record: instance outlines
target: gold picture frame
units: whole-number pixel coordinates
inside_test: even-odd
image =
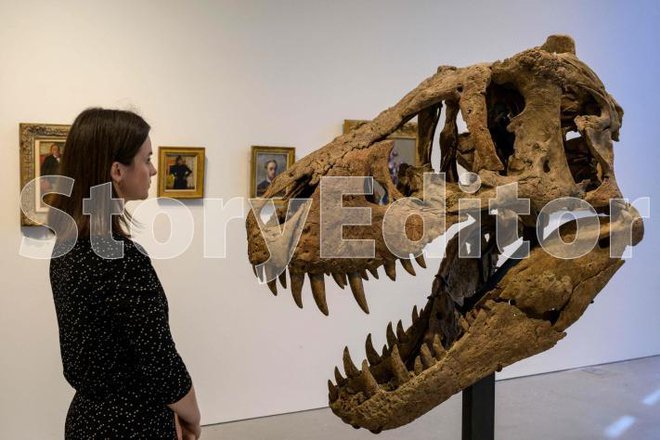
[[[263,146],[254,144],[251,148],[250,198],[260,198],[270,184],[269,173],[273,173],[272,163],[275,162],[274,176],[270,177],[271,179],[280,174],[292,166],[295,161],[295,147]]]
[[[205,147],[159,146],[158,153],[158,197],[166,197],[178,199],[187,199],[204,198],[205,153]]]
[[[22,204],[28,215],[23,210],[19,208],[21,226],[39,226],[45,223],[49,207],[47,197],[53,188],[49,188],[53,182],[44,181],[37,185],[25,186],[32,180],[43,175],[57,175],[65,143],[71,126],[66,124],[32,123],[19,123],[20,192],[25,189],[24,200],[34,200],[34,203]]]

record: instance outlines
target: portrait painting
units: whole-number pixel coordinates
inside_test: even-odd
[[[39,139],[35,141],[35,149],[38,154],[37,162],[35,163],[35,167],[38,167],[38,176],[55,175],[60,175],[60,166],[62,155],[64,151],[65,140],[53,139]],[[46,212],[48,208],[48,202],[49,198],[52,194],[53,186],[51,182],[46,180],[42,180],[39,186],[37,212]]]
[[[21,191],[26,190],[21,205],[21,226],[36,226],[44,223],[49,209],[49,202],[57,191],[55,179],[41,179],[33,185],[25,186],[34,179],[46,176],[56,176],[60,174],[61,163],[66,140],[70,126],[62,124],[48,124],[20,123],[19,128],[20,158],[20,183]]]
[[[251,175],[251,188],[250,197],[255,198],[262,197],[275,177],[283,172],[295,162],[295,147],[252,146]]]
[[[390,154],[388,164],[391,178],[395,186],[398,184],[399,167],[403,164],[414,166],[418,166],[420,161],[418,156],[417,141],[417,123],[410,122],[406,124],[398,130],[387,137],[395,142]],[[369,188],[367,182],[365,182],[365,191],[373,190],[373,200],[380,205],[384,205],[390,202],[388,194],[379,182],[373,180],[373,188]],[[343,133],[345,134],[359,127],[367,122],[366,120],[345,120],[343,126]]]
[[[159,178],[158,191],[158,196],[174,198],[203,198],[203,192],[205,156],[205,149],[202,147],[159,147],[159,151],[158,174]]]

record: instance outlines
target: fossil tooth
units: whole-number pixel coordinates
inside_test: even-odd
[[[362,280],[360,276],[357,272],[353,272],[348,275],[349,279],[349,283],[355,299],[358,304],[363,311],[368,314],[369,310],[368,305],[365,294]]]
[[[432,345],[435,357],[435,358],[439,360],[440,358],[445,352],[446,351],[441,342],[440,336],[438,334],[434,334]]]
[[[416,255],[415,260],[421,267],[425,269],[427,268],[425,260],[423,254],[421,254],[417,256]]]
[[[347,275],[334,272],[331,274],[336,283],[338,284],[341,289],[344,289],[346,285],[346,276]]]
[[[393,261],[385,260],[384,264],[386,275],[393,281],[397,280],[396,279],[396,269],[395,262]]]
[[[432,355],[431,351],[426,343],[423,343],[420,348],[420,354],[423,365],[425,369],[430,367],[435,364],[435,360]]]
[[[334,374],[336,382],[337,382],[338,386],[340,386],[346,383],[347,379],[343,377],[338,367],[336,365],[334,369]]]
[[[267,284],[270,290],[273,294],[273,295],[277,296],[278,292],[277,288],[277,284],[276,280],[270,280],[272,281],[268,281]]]
[[[379,279],[379,275],[378,272],[377,267],[369,267],[368,270],[372,275],[375,279]]]
[[[275,273],[275,268],[271,265],[269,264],[264,267],[264,271],[265,279],[268,282],[273,281],[277,281],[277,275],[279,275]]]
[[[395,346],[397,342],[397,338],[395,333],[391,322],[389,322],[386,331],[386,338],[389,346],[391,347]]]
[[[337,387],[333,384],[331,380],[328,380],[329,398],[329,400],[331,403],[337,400],[339,396],[339,392]]]
[[[354,377],[358,375],[359,371],[351,359],[348,347],[346,345],[343,352],[343,361],[345,373],[349,377]]]
[[[397,338],[401,341],[405,341],[407,338],[405,332],[405,331],[403,328],[402,322],[400,319],[397,324],[396,330]]]
[[[419,355],[415,358],[414,365],[414,371],[415,375],[417,375],[421,374],[424,369],[422,362]]]
[[[299,308],[303,308],[302,297],[302,289],[304,281],[304,274],[295,273],[289,270],[291,289],[292,295],[294,300],[296,304]]]
[[[329,313],[326,297],[324,275],[322,274],[316,274],[308,273],[310,281],[312,293],[315,301],[319,309],[326,317]]]
[[[413,308],[412,315],[412,321],[413,323],[419,319],[419,316],[417,307],[416,304]]]
[[[404,383],[408,381],[411,377],[410,373],[407,369],[401,357],[397,346],[395,345],[392,350],[390,357],[390,366],[393,373],[399,385]]]
[[[372,374],[370,370],[366,358],[362,363],[362,371],[361,369],[362,376],[362,380],[364,387],[365,392],[368,397],[371,397],[379,391],[379,386],[376,380]]]
[[[474,310],[470,310],[465,316],[466,321],[470,326],[475,321],[477,316],[477,312]]]
[[[373,345],[371,333],[369,333],[366,340],[365,344],[366,354],[368,360],[372,365],[380,362],[381,358],[378,354]]]
[[[403,257],[400,261],[402,265],[403,268],[410,274],[414,276],[416,275],[414,268],[412,264],[409,259],[403,259]]]
[[[466,319],[462,316],[459,319],[459,325],[461,328],[465,333],[469,330],[469,326],[470,326]]]
[[[287,288],[286,271],[286,269],[284,269],[279,275],[279,279],[281,286],[285,289]]]
[[[369,280],[368,274],[366,270],[367,269],[361,269],[359,273],[362,279],[367,280]]]

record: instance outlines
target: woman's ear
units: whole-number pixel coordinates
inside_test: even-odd
[[[120,163],[116,161],[112,163],[110,173],[111,178],[114,183],[118,185],[121,183],[124,174]]]

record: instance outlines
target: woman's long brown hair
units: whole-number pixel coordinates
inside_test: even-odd
[[[53,208],[59,209],[73,218],[76,226],[78,237],[89,237],[91,216],[83,213],[83,199],[89,198],[91,187],[112,181],[110,172],[112,163],[116,161],[129,166],[147,138],[151,127],[142,117],[130,111],[94,107],[85,110],[77,116],[71,127],[65,143],[60,174],[75,179],[70,197],[58,194],[53,198],[49,212],[48,225],[59,233],[64,233],[65,238],[71,235],[62,224],[57,228],[56,223],[63,216],[51,214],[56,212]],[[122,215],[113,215],[111,224],[113,233],[129,236],[128,230],[133,220],[125,209]],[[113,184],[112,186],[112,198],[118,197]]]

